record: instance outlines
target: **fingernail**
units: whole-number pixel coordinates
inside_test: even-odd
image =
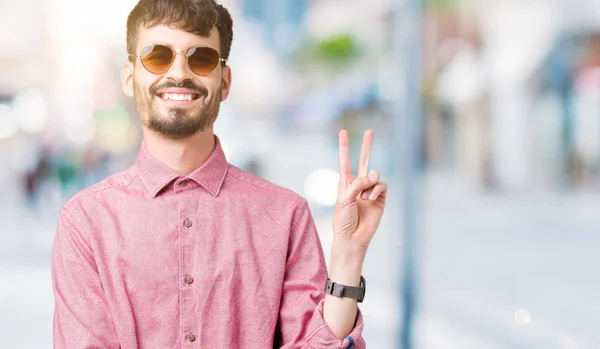
[[[369,198],[371,200],[375,200],[377,197],[375,193],[374,192],[372,193],[371,194]]]
[[[368,193],[365,191],[363,191],[361,195],[362,200],[363,199],[367,199],[368,197]]]
[[[376,180],[375,171],[376,170],[371,170],[368,176],[369,180],[373,182],[374,181]]]

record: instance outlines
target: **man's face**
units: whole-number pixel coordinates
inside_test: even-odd
[[[219,64],[213,72],[205,76],[198,76],[190,70],[186,60],[185,52],[176,53],[175,61],[167,72],[160,74],[154,74],[146,70],[141,63],[139,58],[135,57],[135,63],[126,62],[123,68],[122,76],[123,88],[126,94],[134,97],[137,111],[140,118],[145,127],[160,134],[168,139],[183,139],[211,128],[218,115],[220,103],[228,97],[231,76],[229,67]],[[210,47],[220,52],[220,42],[218,30],[214,26],[207,37],[202,37],[188,32],[162,25],[147,29],[141,25],[137,47],[135,54],[139,54],[141,50],[148,46],[159,44],[171,47],[175,51],[187,50],[193,47],[202,46]],[[188,95],[192,95],[191,100],[187,100]]]

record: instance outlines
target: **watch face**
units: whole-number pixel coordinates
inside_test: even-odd
[[[360,303],[362,303],[366,294],[366,281],[364,277],[362,276],[361,275],[361,280],[362,294],[359,300],[357,301]]]

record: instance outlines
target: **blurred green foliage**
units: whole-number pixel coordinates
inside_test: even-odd
[[[310,40],[304,43],[300,49],[292,54],[291,61],[295,67],[301,71],[306,70],[311,71],[315,66],[326,67],[335,67],[335,71],[342,71],[356,62],[361,55],[362,51],[361,46],[357,40],[352,34],[344,33],[341,33],[317,40]]]
[[[324,39],[315,43],[314,46],[314,50],[316,57],[322,59],[330,61],[346,61],[357,57],[360,52],[359,46],[354,37],[349,34],[339,34]]]
[[[423,6],[427,9],[455,10],[462,6],[473,4],[474,0],[423,0]]]

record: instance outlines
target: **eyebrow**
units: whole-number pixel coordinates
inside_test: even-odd
[[[146,45],[141,49],[151,46],[153,46],[160,45],[165,46],[173,50],[174,51],[176,51],[172,45],[168,43],[162,42],[153,42],[153,43]],[[204,47],[211,48],[219,52],[219,49],[206,45],[192,45],[182,50],[187,51],[191,49],[191,48]]]
[[[153,43],[143,46],[146,47],[154,46],[158,45],[165,46],[169,48],[174,50],[173,46],[171,44],[162,42],[153,42]]]

